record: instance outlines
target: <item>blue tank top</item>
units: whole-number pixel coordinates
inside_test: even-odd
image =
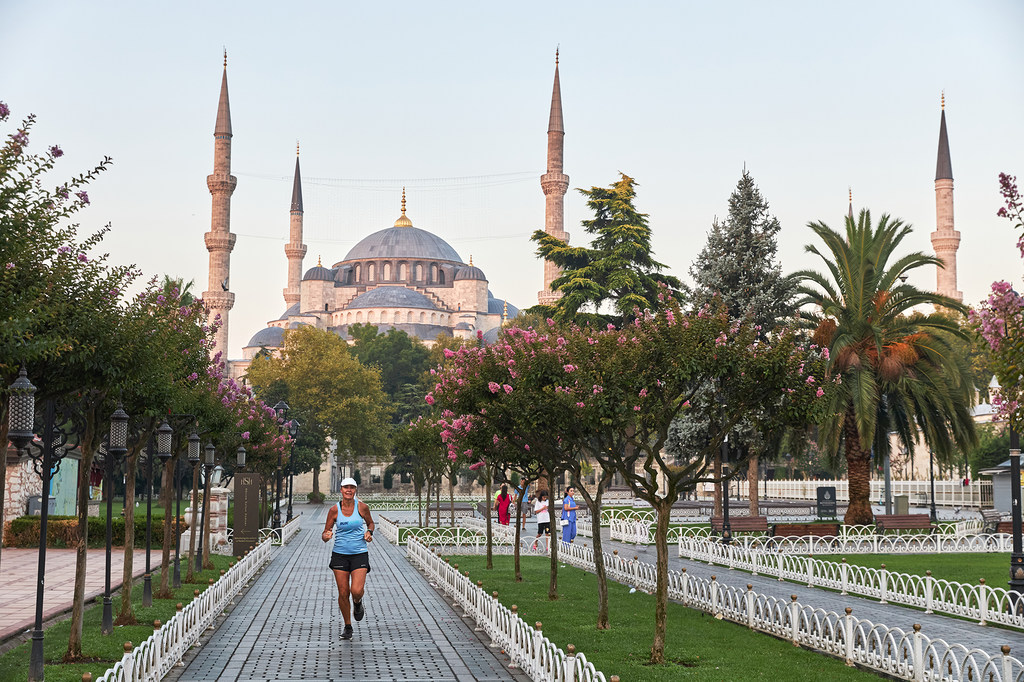
[[[333,552],[340,554],[350,555],[363,553],[369,551],[364,536],[367,528],[363,518],[358,514],[359,500],[355,498],[352,516],[343,516],[341,501],[337,505],[337,518],[334,530],[334,543]]]

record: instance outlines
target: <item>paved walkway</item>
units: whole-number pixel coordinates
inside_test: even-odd
[[[378,535],[370,547],[371,571],[367,578],[366,618],[354,624],[355,636],[351,641],[340,641],[343,622],[337,604],[335,580],[327,567],[331,548],[319,540],[328,506],[303,506],[302,531],[278,552],[268,566],[236,603],[209,639],[186,660],[186,666],[166,679],[188,682],[216,680],[221,682],[275,680],[371,682],[428,680],[444,682],[527,680],[519,671],[509,671],[505,659],[488,647],[408,562],[403,552]]]
[[[776,578],[734,570],[678,557],[676,546],[669,545],[669,567],[675,570],[685,567],[690,575],[706,578],[715,575],[720,583],[745,590],[747,584],[751,584],[756,592],[789,601],[791,595],[796,594],[800,604],[842,614],[847,606],[855,617],[891,627],[899,627],[911,632],[914,623],[922,624],[922,633],[933,639],[939,638],[945,641],[983,650],[991,655],[999,654],[1001,645],[1009,644],[1014,655],[1018,657],[1024,656],[1024,632],[992,626],[979,626],[976,621],[968,621],[938,614],[927,614],[922,611],[894,604],[883,604],[867,598],[842,594],[821,588],[812,588],[800,583],[781,581]],[[656,563],[656,550],[654,546],[642,546],[610,541],[608,528],[603,528],[603,551],[610,552],[617,549],[621,556],[632,558],[635,554],[641,560],[652,564]],[[591,538],[578,535],[576,541],[591,544]]]
[[[34,627],[38,558],[38,549],[5,548],[0,559],[0,642]],[[44,621],[68,610],[72,607],[75,576],[76,549],[48,549],[46,553],[46,569],[44,581]],[[85,595],[86,602],[104,593],[105,571],[105,549],[88,550]],[[124,548],[117,548],[112,553],[112,592],[120,587],[123,569]],[[135,576],[142,576],[145,570],[145,550],[136,550],[134,560]],[[159,549],[151,554],[151,560],[158,568],[160,559]]]

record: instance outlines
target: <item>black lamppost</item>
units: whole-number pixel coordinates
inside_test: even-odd
[[[193,468],[193,483],[191,507],[192,511],[192,517],[190,539],[190,547],[194,547],[196,534],[197,530],[196,526],[198,517],[198,476],[195,469],[199,465],[200,457],[198,442],[194,448],[190,440],[190,446],[188,452],[188,457],[189,463]],[[201,566],[199,561],[193,561],[194,570],[201,570]]]
[[[104,496],[106,500],[105,557],[105,588],[103,600],[103,608],[101,633],[108,636],[113,630],[111,587],[111,575],[112,561],[111,556],[112,534],[112,510],[114,463],[115,457],[123,457],[127,452],[128,415],[119,404],[111,419],[109,438],[106,455],[106,476]]]
[[[211,476],[215,463],[216,448],[209,440],[204,450],[205,458],[203,471],[204,475],[204,483],[203,506],[200,529],[200,546],[196,555],[196,569],[202,571],[204,551],[208,540],[205,536],[205,532],[208,521],[207,520],[211,482]]]
[[[291,440],[290,445],[289,467],[288,478],[288,493],[287,516],[287,522],[292,521],[292,494],[294,467],[293,460],[295,442],[298,435],[300,423],[296,419],[292,419],[289,424],[288,428],[289,434]]]
[[[175,519],[175,553],[173,569],[173,589],[181,588],[180,552],[181,484],[181,461],[180,456],[175,465],[176,506]],[[198,456],[200,440],[194,427],[187,440],[188,446],[188,460],[192,461],[194,449],[196,461]]]
[[[722,482],[724,487],[723,494],[723,515],[722,542],[728,545],[731,541],[731,527],[729,517],[729,482],[728,471],[729,453],[728,438],[727,434],[721,445],[722,475]]]
[[[58,472],[69,439],[80,435],[84,429],[80,411],[75,406],[61,405],[59,409],[54,399],[46,399],[42,417],[40,446],[30,447],[34,440],[35,416],[35,397],[36,387],[28,380],[26,370],[22,367],[18,377],[9,388],[10,395],[8,439],[20,450],[25,450],[33,460],[35,470],[42,478],[42,501],[40,513],[40,530],[37,577],[35,622],[31,637],[31,649],[28,682],[42,681],[44,677],[43,591],[44,587],[48,512],[52,473]]]
[[[279,449],[279,454],[278,463],[276,471],[276,496],[273,515],[273,528],[281,528],[280,515],[280,504],[282,488],[283,449]],[[278,416],[279,421],[283,423],[285,415],[290,407],[282,399],[273,408]]]
[[[1017,592],[1016,611],[1019,613],[1024,605],[1020,600],[1024,594],[1024,548],[1022,548],[1022,528],[1020,462],[1021,452],[1019,434],[1010,426],[1010,467],[1011,501],[1012,535],[1012,547],[1009,585],[1011,590]]]
[[[930,474],[930,519],[932,523],[937,523],[937,516],[935,496],[934,460],[934,451],[929,448],[929,456],[930,460],[929,464]]]
[[[152,607],[151,556],[152,512],[153,462],[155,455],[155,431],[150,433],[148,445],[146,449],[147,463],[146,506],[146,569],[144,573],[142,607]]]

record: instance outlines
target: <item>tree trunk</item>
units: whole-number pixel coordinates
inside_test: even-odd
[[[442,480],[439,478],[435,486],[436,498],[436,513],[435,518],[437,527],[440,528],[441,526],[440,520],[441,516],[441,509],[440,505],[441,501],[441,486]]]
[[[555,524],[556,519],[560,519],[561,513],[561,509],[558,510],[558,514],[555,513],[556,509],[554,500],[555,498],[553,491],[549,494],[549,512],[550,522],[552,526],[551,537],[549,544],[550,552],[550,579],[548,596],[549,600],[558,600],[557,587],[558,551],[559,541],[558,537],[561,532],[561,524]],[[549,481],[554,482],[554,476],[551,476]]]
[[[134,558],[134,518],[135,488],[138,460],[141,447],[136,446],[128,454],[125,461],[125,488],[124,503],[125,541],[124,546],[121,596],[119,612],[114,624],[119,626],[137,623],[131,598],[131,594],[133,586]]]
[[[611,474],[605,474],[599,481],[591,512],[593,533],[593,542],[595,569],[598,585],[599,607],[596,626],[597,630],[606,630],[610,629],[607,580],[602,547],[603,540],[601,534],[601,514],[603,493],[611,478]]]
[[[161,575],[159,591],[154,596],[161,599],[171,599],[174,595],[170,588],[170,555],[173,542],[173,510],[172,506],[173,494],[164,494],[164,489],[173,490],[173,469],[177,462],[175,457],[164,463],[161,485],[161,497],[164,501],[163,536],[163,542],[161,562]]]
[[[0,444],[2,444],[3,475],[0,478],[0,554],[2,554],[3,539],[4,509],[6,474],[6,458],[8,441],[7,437],[9,430],[9,420],[7,414],[7,401],[0,399]]]
[[[848,525],[865,525],[872,524],[874,520],[870,502],[870,450],[866,450],[862,447],[853,411],[848,411],[844,420],[844,441],[848,472],[849,494],[849,505],[843,522]]]
[[[96,408],[90,404],[86,413],[86,429],[80,444],[81,458],[79,462],[78,483],[78,536],[76,540],[76,566],[72,613],[67,651],[62,660],[67,663],[76,661],[82,658],[82,639],[84,608],[84,597],[87,563],[89,476],[95,452],[95,439]]]
[[[423,527],[423,519],[422,496],[422,485],[414,481],[414,486],[417,498],[418,527]]]
[[[450,512],[450,523],[453,528],[455,527],[455,518],[454,495],[454,487],[453,478],[449,475],[449,486]]]
[[[426,481],[426,498],[425,521],[425,525],[428,529],[430,526],[430,517],[429,508],[431,503],[433,490],[432,481],[428,478]]]
[[[321,466],[318,463],[313,469],[312,490],[312,495],[319,500],[320,492],[319,478]]]
[[[211,512],[209,503],[209,499],[211,487],[210,475],[207,475],[204,487],[204,499],[207,513],[203,514],[203,545],[201,549],[201,565],[204,570],[214,568],[213,564],[209,561],[210,533],[210,520]]]
[[[193,466],[191,509],[191,516],[190,533],[188,557],[188,564],[185,582],[192,583],[195,579],[194,571],[196,546],[198,538],[199,503],[198,487],[199,475],[199,466]]]
[[[753,454],[748,461],[748,469],[747,474],[749,505],[749,513],[751,517],[760,516],[759,502],[760,500],[758,487],[759,481],[759,458],[758,454]]]
[[[665,652],[667,625],[667,593],[668,571],[668,555],[667,538],[671,509],[671,504],[663,501],[656,504],[657,516],[655,539],[657,551],[655,603],[655,632],[651,652],[650,664],[663,664],[665,660]]]
[[[720,449],[715,452],[713,463],[713,474],[714,478],[713,489],[713,511],[712,516],[717,517],[722,517],[723,513],[722,493],[723,487],[721,482],[723,469]]]
[[[492,492],[492,481],[493,473],[490,467],[487,468],[485,487],[486,492],[485,509],[486,535],[486,570],[493,570],[493,546],[491,510],[490,503]]]
[[[516,528],[514,542],[514,578],[515,582],[523,582],[521,570],[521,557],[520,553],[522,510],[523,495],[519,494],[517,498],[515,524]],[[524,484],[523,490],[525,491],[529,483]]]

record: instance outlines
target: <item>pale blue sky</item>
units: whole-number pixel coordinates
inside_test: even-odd
[[[1024,175],[1024,138],[1021,133],[1024,2],[696,2],[336,3],[200,2],[152,3],[6,0],[0,4],[0,95],[16,118],[36,112],[35,148],[58,142],[66,151],[60,175],[71,175],[109,154],[116,164],[90,191],[94,206],[80,216],[84,227],[114,226],[106,244],[115,261],[138,263],[147,274],[179,274],[206,288],[207,256],[201,235],[209,229],[210,201],[204,178],[212,171],[213,131],[223,48],[227,46],[233,129],[233,172],[240,179],[232,202],[232,230],[239,235],[232,262],[231,358],[253,333],[282,312],[290,180],[296,138],[302,140],[307,256],[305,266],[339,261],[359,238],[395,222],[401,185],[409,186],[409,214],[416,226],[436,232],[485,271],[495,294],[523,308],[535,302],[542,274],[527,235],[543,224],[542,174],[555,45],[560,44],[566,169],[573,188],[610,184],[620,169],[639,180],[638,207],[651,215],[656,256],[684,279],[715,214],[721,216],[745,162],[782,223],[780,254],[786,271],[815,265],[803,252],[812,219],[840,226],[850,185],[856,207],[891,213],[916,226],[908,247],[930,252],[940,91],[945,90],[955,186],[956,226],[960,230],[959,285],[969,303],[983,298],[993,278],[1019,282],[1022,270],[1011,225],[997,218],[999,171]],[[575,243],[582,243],[583,201],[572,189],[566,198],[566,223]],[[915,278],[918,286],[935,287],[933,270]]]

